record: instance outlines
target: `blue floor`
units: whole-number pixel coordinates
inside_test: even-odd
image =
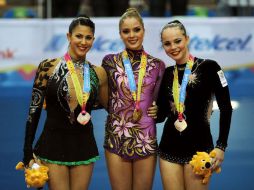
[[[254,127],[252,122],[254,102],[253,73],[251,81],[250,78],[234,81],[234,75],[228,77],[233,81],[230,83],[232,99],[239,102],[239,108],[233,111],[232,124],[228,143],[229,145],[225,155],[225,160],[222,166],[222,173],[212,175],[211,190],[252,190],[254,187],[252,180],[254,179],[254,140],[253,136],[254,132]],[[27,115],[30,98],[31,88],[27,87],[18,88],[18,87],[9,88],[5,87],[0,87],[0,124],[1,128],[0,139],[0,189],[7,190],[23,190],[27,189],[25,185],[23,171],[15,171],[15,166],[22,158],[22,148],[23,144],[25,123]],[[104,110],[93,111],[92,117],[94,124],[95,135],[98,145],[101,158],[96,164],[90,187],[91,190],[110,190],[109,179],[108,179],[102,145],[104,136],[104,124],[106,113]],[[217,139],[218,129],[219,112],[215,111],[211,119],[211,126],[215,139]],[[157,166],[153,190],[161,190],[162,188],[159,171]],[[37,138],[42,129],[42,124],[45,117],[43,113],[37,132]],[[158,135],[158,140],[160,140],[163,127],[160,123],[157,127]],[[248,83],[245,87],[242,85]]]

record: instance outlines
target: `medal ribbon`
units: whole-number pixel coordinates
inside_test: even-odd
[[[75,68],[70,56],[67,52],[64,57],[66,61],[68,69],[70,73],[72,81],[73,81],[75,91],[78,101],[79,105],[82,107],[82,111],[85,111],[85,107],[90,94],[90,88],[91,90],[90,83],[90,72],[89,65],[85,60],[84,68],[83,77],[84,75],[84,80],[83,91],[82,91],[80,82],[79,82],[77,74],[75,70]]]
[[[173,88],[173,96],[175,105],[178,112],[178,119],[181,121],[183,119],[184,103],[186,95],[186,88],[188,83],[189,77],[190,73],[191,75],[191,70],[193,66],[194,62],[194,59],[192,55],[190,55],[186,65],[182,81],[180,89],[180,93],[179,90],[178,73],[177,67],[176,65],[174,71]]]
[[[138,81],[138,91],[136,88],[136,84],[130,61],[128,57],[127,51],[125,49],[122,53],[122,56],[123,62],[129,83],[131,92],[134,100],[136,102],[136,106],[135,104],[137,110],[139,109],[139,105],[141,96],[141,90],[144,77],[146,72],[147,59],[147,55],[144,51],[141,56],[141,60],[139,72]]]

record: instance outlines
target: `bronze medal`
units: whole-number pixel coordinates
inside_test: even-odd
[[[140,109],[135,109],[133,113],[133,122],[137,122],[141,119],[142,115],[142,110]]]
[[[184,131],[187,127],[187,124],[185,120],[184,119],[178,120],[180,119],[177,119],[174,124],[176,129],[180,132]]]
[[[91,117],[89,113],[84,111],[83,111],[78,115],[77,120],[80,124],[85,125],[88,123]]]

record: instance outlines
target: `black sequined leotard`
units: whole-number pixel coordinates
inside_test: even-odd
[[[215,146],[223,150],[226,149],[231,120],[232,110],[227,82],[219,65],[215,61],[209,60],[204,60],[195,58],[195,63],[192,69],[192,73],[189,80],[186,90],[186,96],[184,105],[185,107],[184,115],[188,126],[184,131],[180,132],[175,128],[174,123],[177,118],[177,114],[174,103],[172,88],[175,66],[171,66],[166,69],[159,94],[157,104],[159,108],[158,117],[158,122],[164,121],[167,117],[158,151],[160,157],[171,162],[180,163],[188,163],[196,152],[197,151],[204,151],[209,152],[214,148],[213,141],[210,129],[210,124],[211,106],[213,101],[213,97],[215,96],[220,110],[220,119],[219,126],[220,124],[219,137]],[[186,64],[178,67],[178,79],[180,85],[182,80],[185,66]]]
[[[78,123],[76,119],[81,110],[81,106],[79,106],[71,77],[64,58],[60,58],[58,59],[46,60],[40,63],[38,68],[33,87],[32,99],[29,111],[29,115],[26,126],[26,131],[24,149],[24,158],[26,162],[32,157],[32,151],[37,156],[43,160],[52,163],[67,165],[74,165],[87,164],[96,161],[98,158],[98,151],[93,132],[93,123],[90,121],[84,126]],[[89,62],[90,70],[91,92],[85,110],[91,114],[91,109],[96,100],[99,85],[97,76],[93,67]],[[33,143],[44,100],[46,100],[46,109],[47,115],[43,130],[43,131],[33,150]],[[83,63],[74,63],[75,69],[77,73],[80,83],[83,84]]]

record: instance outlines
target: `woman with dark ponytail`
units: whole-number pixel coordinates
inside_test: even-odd
[[[107,86],[106,73],[102,67],[95,67],[86,59],[86,55],[92,46],[94,39],[95,26],[92,20],[87,17],[79,17],[71,21],[67,35],[69,43],[69,47],[66,53],[61,57],[42,61],[39,65],[35,78],[32,91],[32,98],[27,121],[26,126],[23,161],[26,167],[30,167],[32,162],[38,159],[49,168],[49,178],[48,185],[50,190],[83,190],[88,189],[92,174],[94,164],[99,158],[98,151],[93,132],[93,125],[90,118],[91,110],[99,99],[102,105],[106,102]],[[35,146],[33,146],[36,131],[40,117],[41,111],[45,102],[47,115],[43,130]]]

